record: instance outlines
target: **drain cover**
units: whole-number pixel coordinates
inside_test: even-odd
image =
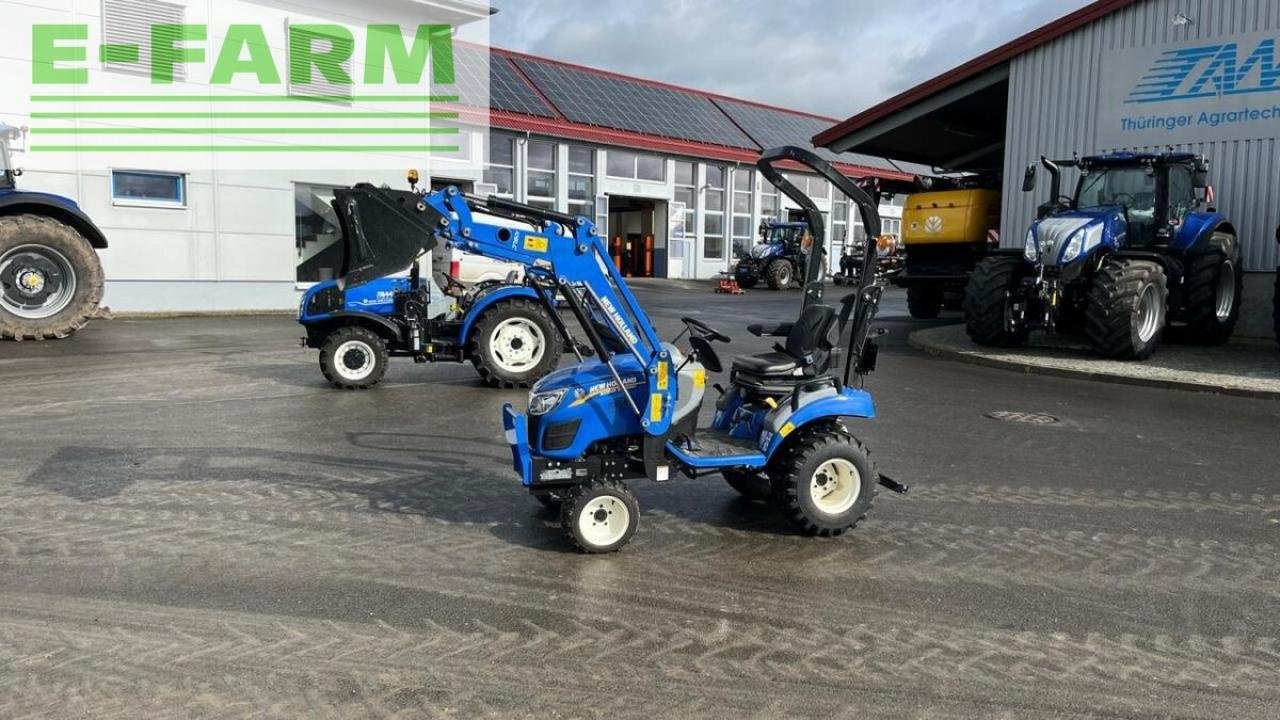
[[[1059,418],[1048,414],[1040,413],[1034,413],[1002,410],[987,413],[986,417],[999,421],[1038,425],[1044,425],[1055,424],[1059,422]]]

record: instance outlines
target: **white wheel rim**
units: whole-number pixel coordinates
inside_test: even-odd
[[[41,245],[22,245],[12,249],[0,258],[0,276],[10,269],[14,270],[13,285],[0,288],[0,305],[13,314],[23,319],[36,320],[53,317],[71,304],[77,288],[77,276],[71,263],[63,254],[52,248]],[[26,292],[39,293],[54,279],[47,277],[43,269],[32,264],[32,257],[53,264],[61,284],[57,290],[39,302],[25,301]]]
[[[1149,284],[1144,288],[1140,297],[1137,310],[1138,336],[1140,341],[1145,343],[1151,340],[1161,327],[1162,317],[1159,294],[1155,285]]]
[[[342,343],[334,353],[334,364],[337,374],[345,380],[352,381],[359,381],[368,377],[373,371],[376,361],[376,356],[372,347],[364,341],[353,340]]]
[[[499,323],[491,333],[489,345],[494,362],[501,370],[512,373],[521,373],[539,365],[546,352],[545,336],[537,324],[526,318],[510,318]]]
[[[1229,320],[1235,301],[1235,277],[1233,263],[1229,260],[1223,263],[1219,271],[1216,296],[1216,318],[1220,323]]]
[[[810,496],[816,508],[827,514],[838,515],[847,511],[852,507],[860,495],[861,489],[861,475],[855,465],[847,459],[835,458],[820,465],[811,477],[810,486]]]
[[[577,523],[579,534],[585,542],[595,547],[603,547],[611,545],[619,541],[625,536],[630,523],[630,512],[621,498],[613,495],[602,495],[589,501],[578,514]]]

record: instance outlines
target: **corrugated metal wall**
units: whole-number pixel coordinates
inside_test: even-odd
[[[1096,119],[1103,55],[1110,50],[1195,40],[1211,40],[1225,35],[1280,29],[1280,0],[1145,0],[1016,58],[1011,64],[1009,109],[1004,168],[1003,245],[1019,248],[1038,204],[1047,198],[1047,177],[1042,173],[1037,193],[1021,193],[1023,167],[1043,154],[1056,158],[1119,149],[1096,147]],[[1280,223],[1280,142],[1274,137],[1260,140],[1211,142],[1177,146],[1211,158],[1211,178],[1221,210],[1235,223],[1244,241],[1247,271],[1273,271],[1280,262],[1274,237],[1275,227]],[[1180,11],[1195,21],[1182,27],[1171,21]],[[1064,192],[1074,187],[1075,174],[1064,177]],[[1122,148],[1136,150],[1160,148]]]

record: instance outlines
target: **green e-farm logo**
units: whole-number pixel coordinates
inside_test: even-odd
[[[408,32],[399,25],[368,25],[361,33],[336,23],[288,25],[282,48],[273,48],[263,25],[234,23],[225,27],[216,43],[208,26],[199,24],[153,24],[146,44],[92,43],[88,24],[38,24],[32,26],[32,152],[458,152],[457,144],[423,143],[423,136],[457,135],[457,111],[437,111],[433,105],[458,103],[455,87],[454,27],[443,24],[422,24]],[[129,67],[147,80],[147,94],[93,93],[106,65]],[[345,142],[332,139],[353,136],[381,136],[395,143]],[[135,136],[146,142],[94,142],[110,136]],[[184,95],[176,91],[179,86],[208,88],[206,93]],[[325,142],[298,142],[299,137],[326,136]],[[227,142],[235,136],[257,142]],[[277,138],[276,142],[262,142],[264,135]]]

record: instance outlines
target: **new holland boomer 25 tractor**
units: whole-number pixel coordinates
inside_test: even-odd
[[[100,313],[99,306],[103,293],[103,272],[96,250],[108,247],[106,237],[73,200],[57,195],[19,190],[16,182],[22,173],[12,162],[13,142],[23,137],[21,130],[0,123],[0,340],[42,340],[68,337]]]
[[[370,248],[362,246],[369,234],[350,231],[354,211],[349,204],[333,203],[344,229],[346,267],[342,280],[323,281],[310,288],[300,303],[298,320],[306,330],[305,345],[319,350],[320,371],[333,385],[345,389],[369,389],[381,381],[391,356],[411,357],[418,363],[471,360],[482,380],[493,387],[527,387],[555,368],[564,349],[555,325],[537,290],[528,281],[484,281],[467,288],[447,273],[437,273],[447,289],[435,298],[452,302],[446,313],[431,313],[432,283],[422,281],[416,256],[408,277],[383,277],[351,285],[350,278],[367,276],[367,268],[350,267],[352,260],[370,256]],[[418,171],[408,174],[411,191],[417,194]]]
[[[1188,343],[1221,344],[1231,336],[1238,318],[1243,278],[1238,235],[1232,224],[1212,208],[1202,209],[1201,195],[1212,196],[1207,182],[1208,163],[1202,156],[1171,152],[1159,154],[1118,153],[1059,161],[1040,159],[1052,178],[1050,196],[1027,233],[1023,251],[993,252],[977,266],[967,288],[964,306],[968,334],[979,344],[1004,347],[1022,345],[1031,330],[1083,332],[1097,354],[1114,359],[1145,359],[1155,351],[1163,333]],[[1080,177],[1073,197],[1060,195],[1060,167],[1079,167]],[[1027,166],[1023,188],[1027,193],[1035,189],[1036,164]]]
[[[820,263],[824,239],[817,233],[806,271],[802,310],[796,323],[749,328],[754,334],[784,338],[774,351],[733,360],[730,387],[719,392],[713,426],[699,429],[698,414],[708,390],[707,373],[723,369],[713,344],[730,338],[694,318],[684,318],[685,330],[672,342],[663,342],[615,266],[590,220],[490,197],[480,198],[449,188],[426,196],[363,185],[336,193],[345,229],[357,238],[356,255],[344,279],[349,288],[407,266],[419,253],[449,241],[468,251],[526,266],[526,275],[579,363],[552,372],[532,387],[526,414],[504,406],[503,421],[516,469],[526,489],[546,505],[559,507],[562,527],[581,551],[612,552],[624,546],[636,531],[640,509],[625,481],[642,478],[665,483],[677,477],[722,474],[739,492],[772,499],[803,533],[835,536],[856,525],[870,508],[878,484],[903,492],[905,487],[879,474],[867,451],[845,425],[846,418],[869,419],[875,415],[871,395],[856,385],[874,366],[878,349],[869,332],[882,292],[868,266],[859,286],[836,307],[824,303]],[[856,202],[872,243],[881,226],[875,205],[866,194],[809,151],[786,147],[764,152],[758,164],[764,175],[804,209],[814,229],[822,227],[819,209],[773,167],[786,159],[810,166]],[[585,356],[551,306],[555,295],[562,298],[590,346],[591,357]],[[475,212],[523,222],[524,228],[478,221]],[[874,263],[874,247],[863,256]]]

